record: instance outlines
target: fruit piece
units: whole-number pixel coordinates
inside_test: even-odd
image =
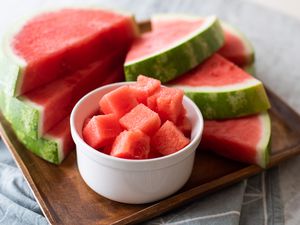
[[[119,121],[122,127],[123,127],[129,130],[139,130],[150,136],[154,134],[159,128],[161,124],[161,121],[157,113],[153,111],[143,104],[139,104],[129,112],[122,117]]]
[[[150,150],[148,157],[148,159],[152,159],[162,157],[163,155],[158,152],[154,151],[152,151]]]
[[[247,66],[253,63],[254,61],[254,50],[250,42],[239,30],[232,26],[224,22],[221,22],[221,25],[224,31],[225,41],[223,47],[217,52],[225,58],[242,68]]]
[[[179,117],[179,119],[176,125],[179,130],[187,137],[190,137],[191,132],[192,128],[192,125],[189,119],[185,116],[181,117]]]
[[[100,109],[104,114],[108,114],[112,113],[116,115],[119,118],[126,114],[128,112],[135,107],[138,103],[133,93],[129,87],[127,86],[122,86],[108,93],[102,97],[99,103],[100,107]]]
[[[170,121],[166,121],[154,135],[151,139],[151,150],[161,153],[163,155],[168,155],[176,152],[183,148],[190,143],[189,139],[185,137],[183,133]]]
[[[185,93],[189,97],[195,102],[200,109],[205,119],[218,119],[231,118],[249,115],[261,112],[270,108],[270,104],[262,83],[245,72],[238,67],[221,56],[215,53],[214,55],[196,68],[174,81],[170,83],[171,87],[181,88]]]
[[[252,116],[228,120],[214,121],[205,120],[204,129],[200,146],[203,148],[211,150],[218,154],[219,154],[230,159],[252,164],[256,164],[264,168],[267,166],[269,159],[269,153],[271,137],[271,122],[268,113],[265,112],[260,114]]]
[[[107,83],[111,83],[120,79],[121,59],[113,60],[112,59],[116,58],[116,54],[113,55],[104,60],[91,64],[89,67],[76,73],[53,82],[17,98],[10,97],[9,105],[11,114],[10,116],[17,118],[19,131],[35,139],[40,137],[53,127],[64,118],[69,115],[73,107],[80,98],[87,93],[92,90]],[[112,67],[118,67],[113,72]]]
[[[87,118],[86,118],[83,124],[83,130],[85,128],[92,118],[93,117],[89,117]]]
[[[149,108],[158,113],[160,117],[163,122],[167,120],[169,120],[175,123],[176,123],[181,113],[183,107],[182,103],[184,94],[180,89],[163,87],[157,92],[151,96],[147,99],[147,104]]]
[[[45,12],[25,21],[5,36],[4,44],[4,55],[2,55],[1,65],[0,84],[3,84],[3,89],[7,95],[14,96],[18,96],[29,91],[83,68],[96,60],[104,57],[113,51],[119,51],[125,53],[137,35],[137,27],[132,16],[104,10],[92,8],[66,8],[55,11]]]
[[[150,151],[150,139],[147,135],[142,132],[138,130],[132,130],[130,131],[124,131],[121,133],[119,135],[115,140],[112,147],[111,155],[116,157],[128,159],[147,159]]]
[[[253,76],[255,76],[255,63],[251,63],[253,64],[250,64],[246,66],[245,65],[242,69],[249,74]]]
[[[161,85],[161,82],[158,80],[141,75],[139,75],[135,84],[129,86],[130,88],[133,92],[135,96],[139,103],[147,104],[147,98],[155,92],[159,90]]]
[[[87,144],[96,149],[103,147],[112,143],[122,130],[119,124],[118,120],[115,115],[111,114],[107,115],[103,115],[93,116],[91,120],[89,122],[83,129],[83,138]]]
[[[27,149],[31,151],[35,154],[47,161],[56,164],[60,164],[63,160],[75,147],[74,143],[72,139],[70,130],[69,117],[67,117],[44,135],[44,136],[38,139],[33,139],[28,135],[24,134],[16,125],[21,123],[17,117],[11,117],[11,113],[7,109],[7,101],[8,99],[1,90],[0,92],[0,109],[7,120],[7,118],[14,119],[9,121],[13,130],[15,133],[18,139]]]
[[[210,56],[222,46],[224,42],[223,32],[218,20],[216,17],[209,17],[204,20],[197,17],[188,17],[190,16],[181,17],[172,15],[151,18],[154,22],[167,24],[169,25],[144,34],[134,42],[126,58],[124,67],[126,80],[135,80],[139,74],[146,74],[160,80],[160,81],[165,82],[169,81],[193,68]]]

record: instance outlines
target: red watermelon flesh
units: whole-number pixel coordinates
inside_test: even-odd
[[[130,159],[147,159],[150,151],[150,138],[142,132],[138,130],[132,130],[130,131],[123,131],[115,140],[112,147],[111,154],[113,156],[121,158]]]
[[[139,130],[150,136],[154,134],[159,128],[161,124],[161,122],[160,118],[157,113],[153,111],[143,104],[139,104],[129,112],[122,117],[119,121],[122,127],[129,130]]]
[[[180,150],[190,143],[189,139],[185,137],[183,133],[170,121],[166,121],[154,135],[151,139],[151,150],[158,152],[163,155],[168,155],[176,152]]]
[[[73,107],[80,98],[91,90],[108,83],[119,81],[122,74],[122,57],[116,56],[116,54],[112,54],[112,55],[103,60],[93,63],[87,68],[85,69],[41,87],[22,96],[21,99],[30,105],[32,105],[40,111],[40,131],[39,135],[41,136],[53,127],[70,113]],[[116,67],[115,71],[111,68]]]
[[[112,113],[116,115],[119,119],[120,118],[136,106],[138,105],[138,103],[133,93],[129,87],[127,86],[122,86],[110,92],[102,97],[99,103],[100,109],[103,113],[108,114]]]
[[[261,165],[259,166],[265,167],[268,160],[268,150],[270,139],[270,120],[267,113],[235,119],[217,121],[213,120],[206,120],[204,124],[204,129],[200,146],[201,148],[208,149],[227,158],[247,163]]]
[[[159,80],[148,77],[141,75],[139,75],[135,84],[129,86],[130,88],[133,92],[137,99],[139,103],[147,104],[147,98],[153,94],[160,89],[161,83]]]
[[[215,54],[208,59],[202,64],[190,71],[184,75],[173,81],[169,84],[184,85],[197,87],[201,86],[202,87],[208,86],[217,87],[219,86],[222,87],[226,85],[232,85],[245,82],[245,81],[254,79],[252,76],[246,73],[241,69],[237,67],[232,63],[231,63],[220,55],[219,54]]]
[[[93,116],[91,120],[89,122],[83,129],[82,135],[87,144],[96,149],[97,149],[110,145],[119,134],[122,130],[119,124],[118,120],[115,115],[111,114],[107,115],[103,115]]]
[[[160,90],[155,93],[147,99],[147,106],[154,111],[158,113],[160,117],[163,122],[167,120],[169,120],[175,123],[176,123],[182,111],[183,106],[182,104],[184,93],[182,90],[174,88],[161,87]]]
[[[64,9],[56,11],[45,13],[39,15],[26,22],[19,32],[15,34],[11,42],[12,51],[25,62],[25,67],[23,72],[22,83],[19,85],[20,89],[18,94],[27,92],[49,82],[82,68],[113,51],[117,50],[123,53],[127,51],[132,42],[137,35],[136,26],[131,16],[103,10],[99,9]]]
[[[184,21],[181,23],[176,23],[177,21],[162,22],[160,26],[156,29],[154,24],[152,22],[152,31],[144,34],[142,36],[135,40],[126,58],[127,62],[139,59],[140,57],[144,57],[152,54],[161,50],[169,47],[173,45],[175,42],[184,38],[183,34],[188,37],[193,31],[197,30],[204,21],[196,19],[188,21]]]

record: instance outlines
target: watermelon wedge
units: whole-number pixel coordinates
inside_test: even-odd
[[[67,120],[67,122],[62,122],[58,121],[55,125],[40,138],[36,137],[37,131],[37,127],[35,127],[39,125],[39,113],[31,108],[30,105],[27,105],[23,102],[17,98],[6,95],[3,91],[0,91],[0,109],[6,119],[11,125],[19,140],[22,143],[30,150],[44,159],[48,161],[53,163],[58,164],[64,159],[69,151],[74,149],[68,146],[73,146],[73,142],[69,130],[69,119],[65,119],[70,115],[68,113],[61,121]],[[117,68],[112,72],[106,72],[110,74],[101,84],[102,85],[110,83],[119,81],[123,78],[122,67]],[[58,106],[56,106],[57,115],[61,113]],[[25,133],[29,130],[32,132]],[[67,143],[65,144],[60,144],[58,143]]]
[[[139,74],[145,74],[165,82],[169,81],[193,68],[210,56],[222,46],[224,42],[223,32],[221,27],[217,18],[213,16],[209,17],[204,20],[200,18],[184,16],[185,20],[180,20],[179,15],[166,15],[164,16],[158,16],[151,19],[168,25],[144,34],[134,42],[126,58],[124,67],[126,80],[136,80]]]
[[[109,72],[112,71],[114,66],[119,65],[119,73],[122,65],[122,57],[115,54],[112,55],[103,60],[93,63],[87,68],[70,75],[29,92],[17,98],[11,97],[12,99],[8,106],[13,117],[18,118],[19,121],[18,130],[29,136],[33,139],[39,138],[64,118],[70,114],[72,108],[83,95],[94,89],[107,83],[119,81],[119,75],[110,74]],[[114,75],[111,80],[110,75]]]
[[[232,118],[250,115],[264,111],[271,107],[262,83],[235,65],[218,54],[215,54],[196,68],[170,83],[170,86],[184,90],[185,94],[193,100],[201,110],[202,114],[205,119],[219,119]]]
[[[85,68],[90,64],[116,50],[125,53],[128,49],[132,42],[139,34],[133,16],[100,9],[90,8],[66,8],[55,11],[44,12],[35,16],[28,20],[24,20],[8,33],[4,39],[3,48],[4,51],[0,63],[0,85],[7,95],[14,96],[18,96],[81,69]]]
[[[16,99],[5,95],[3,91],[0,91],[0,109],[6,119],[10,122],[13,129],[17,137],[25,147],[40,157],[52,163],[57,164],[61,163],[64,158],[75,148],[71,135],[70,131],[69,116],[60,122],[53,128],[44,135],[44,137],[37,139],[33,139],[28,135],[26,135],[21,131],[19,129],[20,122],[17,117],[11,117],[12,114],[8,111],[9,109],[7,106],[10,100]]]
[[[269,154],[271,139],[271,125],[270,118],[267,112],[265,112],[260,114],[241,118],[217,121],[213,120],[206,120],[204,123],[204,129],[200,146],[200,148],[207,149],[230,159],[252,164],[256,164],[264,168],[267,166],[269,159]]]
[[[242,68],[250,65],[253,64],[254,60],[254,49],[252,45],[245,35],[236,28],[229,24],[222,21],[221,25],[223,29],[225,38],[225,42],[223,46],[218,52],[221,55],[225,58]]]

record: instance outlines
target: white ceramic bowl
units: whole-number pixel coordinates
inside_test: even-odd
[[[79,171],[86,184],[96,192],[101,195],[109,199],[124,203],[139,204],[152,202],[166,197],[174,193],[178,190],[186,183],[190,176],[192,171],[195,155],[195,151],[201,139],[203,128],[203,118],[197,106],[188,98],[184,96],[183,103],[188,117],[192,123],[191,142],[183,149],[173,154],[159,158],[143,160],[130,160],[113,157],[100,152],[89,146],[82,138],[82,127],[85,119],[98,109],[98,103],[103,95],[121,86],[131,84],[127,82],[122,82],[101,87],[91,92],[82,98],[75,106],[71,114],[71,133],[76,145],[77,160]]]

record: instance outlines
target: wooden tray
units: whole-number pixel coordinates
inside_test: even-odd
[[[23,145],[18,142],[10,126],[0,113],[0,133],[4,141],[24,175],[43,211],[45,215],[51,224],[131,224],[140,222],[151,218],[189,202],[190,201],[215,191],[254,175],[263,170],[256,166],[250,166],[225,159],[209,153],[199,152],[197,153],[192,176],[184,187],[174,195],[161,201],[152,204],[138,205],[131,205],[123,204],[111,201],[94,193],[84,182],[80,176],[77,169],[75,152],[71,153],[63,163],[59,166],[52,165],[37,157],[29,151],[25,149]],[[270,113],[272,121],[272,153],[270,167],[277,165],[281,162],[300,153],[300,116],[269,90],[268,93],[272,106]],[[149,29],[149,24],[141,24],[143,29]]]

